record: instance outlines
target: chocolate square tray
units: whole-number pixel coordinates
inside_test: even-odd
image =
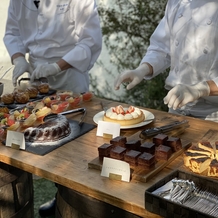
[[[157,214],[163,217],[177,218],[181,217],[188,218],[209,218],[214,217],[207,214],[194,210],[191,208],[176,203],[154,194],[152,192],[161,187],[171,180],[175,178],[180,179],[192,181],[199,187],[203,187],[209,190],[214,194],[218,195],[218,181],[213,179],[186,172],[180,171],[181,170],[176,170],[164,178],[153,185],[145,191],[145,209],[149,211],[150,212]]]

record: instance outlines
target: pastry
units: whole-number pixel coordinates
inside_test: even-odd
[[[190,159],[190,164],[189,168],[194,172],[197,173],[201,173],[208,169],[211,162],[211,159],[208,157],[205,157],[201,158],[194,158]]]
[[[126,126],[133,125],[139,123],[140,123],[145,120],[145,117],[143,112],[139,108],[131,106],[128,108],[127,109],[122,107],[121,105],[120,105],[116,107],[112,107],[105,112],[104,115],[103,120],[109,122],[117,123],[121,125],[122,126]]]
[[[141,141],[139,140],[129,140],[125,143],[125,147],[128,149],[126,150],[139,150],[141,143]]]
[[[171,157],[172,153],[172,149],[170,147],[160,144],[157,148],[156,146],[155,154],[155,158],[158,160],[167,160]]]
[[[69,122],[65,116],[59,114],[57,115],[48,117],[45,122],[36,127],[30,127],[26,129],[25,128],[24,135],[26,142],[37,143],[41,143],[58,141],[70,135],[71,131],[71,129],[69,123]]]
[[[5,104],[13,104],[14,102],[14,97],[13,93],[8,93],[1,96],[1,101]]]
[[[138,158],[140,156],[141,152],[133,150],[129,150],[131,151],[127,151],[124,155],[124,161],[128,162],[131,166],[137,166]]]
[[[125,145],[127,141],[126,137],[124,136],[118,136],[110,140],[110,144],[112,144],[114,146],[118,146],[125,147]]]
[[[144,143],[140,145],[140,151],[143,152],[144,152],[152,154],[156,153],[155,152],[155,144],[152,142],[144,142]]]
[[[103,144],[99,147],[98,146],[99,159],[102,160],[103,160],[104,157],[110,157],[110,152],[112,148],[112,144],[105,143]]]
[[[32,86],[28,87],[27,87],[25,91],[28,92],[30,98],[36,98],[38,94],[38,92],[37,88],[36,88]]]
[[[15,98],[16,103],[24,104],[28,102],[30,98],[28,92],[19,92],[14,95],[14,100]]]
[[[180,138],[174,137],[169,137],[166,142],[166,145],[170,147],[171,147],[173,152],[176,152],[182,149],[182,144]]]
[[[143,152],[138,158],[138,165],[139,167],[143,167],[145,169],[149,169],[155,166],[155,156],[149,153]]]
[[[124,159],[124,155],[126,151],[126,148],[119,146],[115,146],[117,147],[112,148],[110,152],[110,157],[115,159],[122,160]]]
[[[37,88],[41,95],[42,94],[47,94],[49,91],[49,84],[47,83],[42,83],[38,85]]]
[[[168,136],[164,134],[160,133],[161,134],[157,134],[157,135],[153,137],[153,142],[156,146],[161,145],[166,145],[167,139],[168,141]]]

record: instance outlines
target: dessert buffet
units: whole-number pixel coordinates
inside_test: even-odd
[[[42,146],[57,147],[69,141],[91,129],[94,128],[94,125],[85,124],[84,127],[78,128],[79,126],[78,121],[69,120],[61,113],[74,113],[81,112],[85,115],[85,108],[79,108],[84,101],[90,101],[94,95],[91,92],[76,94],[70,91],[61,90],[51,91],[47,83],[43,83],[36,86],[28,86],[23,89],[21,87],[15,88],[13,92],[4,94],[1,98],[0,117],[0,130],[1,142],[6,140],[8,130],[22,132],[24,135],[26,146],[26,150],[33,151],[35,150],[29,147],[38,147]],[[44,153],[40,152],[40,154],[45,154],[46,150]]]
[[[110,158],[118,160],[124,161],[130,164],[130,168],[132,169],[132,173],[131,178],[142,182],[146,182],[154,176],[170,163],[176,158],[183,153],[185,149],[191,145],[190,141],[183,140],[179,137],[173,137],[173,136],[160,133],[156,135],[148,140],[142,140],[136,137],[132,138],[128,138],[123,136],[119,136],[112,139],[98,147],[98,157],[93,160],[89,163],[89,167],[100,170],[102,166],[104,157]]]

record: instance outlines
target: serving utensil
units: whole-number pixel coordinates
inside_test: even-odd
[[[143,130],[142,131],[140,134],[140,138],[145,139],[156,135],[162,133],[167,133],[173,131],[175,131],[175,133],[181,131],[181,132],[185,130],[185,129],[189,127],[189,122],[186,120],[182,120],[184,121],[176,121],[170,124],[158,127],[151,128]],[[147,121],[149,120],[144,120]]]

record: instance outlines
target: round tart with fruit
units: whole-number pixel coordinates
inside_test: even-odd
[[[140,123],[145,120],[145,116],[143,112],[143,111],[136,107],[132,106],[131,106],[128,108],[124,108],[120,105],[116,107],[112,107],[107,110],[104,115],[103,120],[108,122],[112,122],[120,124],[122,126],[127,126],[136,124]]]

